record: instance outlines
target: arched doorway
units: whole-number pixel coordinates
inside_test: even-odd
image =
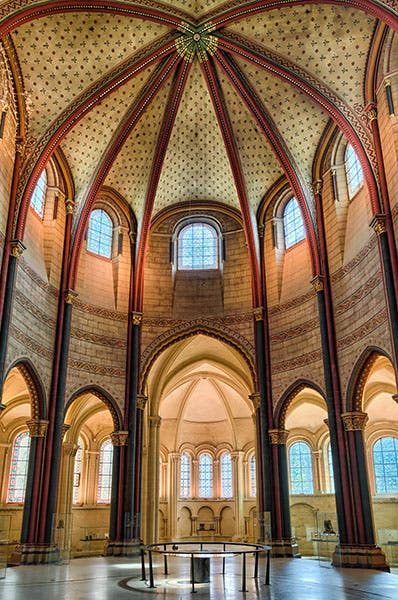
[[[64,434],[57,512],[55,523],[55,537],[59,547],[66,555],[69,551],[74,556],[101,555],[108,539],[112,481],[113,449],[111,434],[119,429],[119,416],[112,401],[94,389],[88,389],[77,394],[69,404],[65,416]]]
[[[227,343],[200,333],[176,342],[161,353],[153,364],[147,380],[148,397],[144,454],[147,458],[145,467],[143,508],[147,511],[142,521],[148,525],[145,534],[147,542],[157,541],[159,533],[157,519],[160,509],[167,518],[166,539],[193,538],[220,538],[224,529],[230,538],[241,539],[245,536],[245,521],[256,504],[245,459],[255,448],[255,424],[253,419],[254,409],[248,396],[254,391],[250,368],[238,351]],[[167,458],[166,489],[159,499],[159,448]],[[211,511],[212,519],[199,520],[203,506]],[[229,515],[227,527],[221,527],[222,514]],[[190,515],[191,523],[187,524],[187,515]]]

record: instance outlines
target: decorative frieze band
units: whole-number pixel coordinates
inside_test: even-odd
[[[343,422],[345,430],[348,431],[364,430],[367,422],[368,421],[368,417],[367,413],[361,412],[348,412],[341,415]]]

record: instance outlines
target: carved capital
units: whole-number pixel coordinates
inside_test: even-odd
[[[149,419],[149,424],[151,428],[159,428],[161,423],[161,417],[159,416],[150,416]]]
[[[324,276],[318,274],[312,279],[311,279],[310,283],[313,285],[314,289],[317,293],[323,291],[324,287],[324,281],[323,283]]]
[[[394,394],[393,396],[392,394],[392,399],[396,402],[398,403],[398,394]]]
[[[116,447],[117,446],[125,446],[127,445],[128,435],[128,431],[120,430],[119,431],[115,431],[110,434],[112,445]]]
[[[368,417],[367,413],[361,412],[348,412],[341,415],[343,421],[344,427],[346,431],[364,430],[367,422],[368,421]]]
[[[260,394],[259,392],[255,392],[251,394],[250,393],[249,398],[252,402],[255,409],[256,410],[260,408]]]
[[[71,425],[66,423],[65,422],[62,426],[61,433],[61,438],[62,440],[69,429],[70,429]]]
[[[17,139],[16,142],[15,147],[16,153],[23,155],[25,151],[26,143],[25,139],[23,138],[19,138],[21,139]]]
[[[313,190],[315,195],[317,195],[321,194],[323,186],[323,180],[321,179],[319,179],[313,182]]]
[[[141,312],[132,312],[131,314],[131,318],[133,325],[137,325],[138,326],[141,324],[143,315],[142,314]]]
[[[67,215],[72,214],[73,214],[75,205],[75,203],[73,200],[66,198],[65,201],[65,205],[66,213]]]
[[[386,233],[386,218],[385,214],[378,214],[373,217],[373,218],[370,223],[369,226],[373,228],[377,235],[382,235],[380,234]]]
[[[269,430],[268,430],[270,442],[274,445],[286,445],[287,439],[290,432],[286,430],[280,429],[271,429]]]
[[[33,419],[26,422],[29,432],[30,438],[37,437],[46,437],[47,433],[48,425],[49,421],[47,420]]]
[[[148,399],[148,397],[142,394],[138,394],[137,397],[137,408],[141,410],[144,410]]]
[[[79,446],[73,442],[66,441],[68,442],[64,442],[62,447],[64,454],[71,457],[75,457],[77,452],[79,448]]]
[[[263,307],[255,307],[253,310],[253,315],[256,321],[259,321],[263,319],[264,311]]]
[[[20,257],[23,253],[26,248],[26,247],[21,241],[17,239],[14,239],[10,241],[11,255],[17,259],[21,258]]]
[[[371,105],[367,111],[367,115],[369,122],[371,122],[375,120],[377,120],[377,109],[376,105]]]
[[[78,293],[71,289],[69,289],[65,291],[64,294],[65,303],[73,305],[76,298],[77,298],[78,294]]]
[[[328,428],[329,428],[329,419],[325,418],[327,419],[324,419],[323,421]]]

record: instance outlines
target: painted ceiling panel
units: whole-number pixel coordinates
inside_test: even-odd
[[[228,159],[225,150],[223,140],[198,60],[192,66],[170,141],[163,168],[154,209],[154,214],[170,205],[180,202],[199,199],[214,200],[239,208],[239,203]]]
[[[105,181],[106,185],[112,187],[126,199],[135,213],[139,221],[143,215],[146,197],[156,145],[167,101],[170,84],[169,79],[147,109],[145,113],[132,132],[115,161]]]
[[[353,105],[357,103],[363,106],[363,79],[365,73],[370,40],[375,24],[375,19],[349,7],[319,4],[299,6],[279,9],[255,15],[231,25],[226,29],[242,34],[293,61],[333,88],[342,97]]]
[[[253,65],[242,60],[237,60],[238,64],[249,80],[271,116],[280,134],[303,176],[308,182],[312,182],[312,165],[316,149],[320,138],[328,122],[329,118],[318,106],[311,102],[301,93],[278,78],[257,68]]]
[[[133,100],[146,82],[149,74],[155,67],[151,67],[144,73],[139,74],[115,92],[107,97],[91,110],[89,114],[80,121],[66,137],[61,145],[72,172],[75,184],[77,213],[80,201],[99,163],[100,158],[111,140],[115,130]]]
[[[82,13],[67,13],[36,20],[22,26],[15,31],[13,38],[18,54],[31,108],[30,123],[30,134],[38,137],[67,105],[78,95],[106,72],[111,70],[128,56],[135,53],[144,45],[163,34],[170,29],[157,24],[110,14]]]
[[[246,189],[249,203],[255,213],[268,188],[282,175],[283,171],[264,135],[251,114],[223,74],[219,72],[219,77],[224,93],[224,97],[234,132],[234,137],[236,141],[245,178]]]

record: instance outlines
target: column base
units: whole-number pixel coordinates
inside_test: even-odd
[[[386,561],[385,555],[381,548],[375,545],[357,545],[341,544],[337,545],[333,554],[332,564],[337,567],[374,569],[383,571],[390,572],[390,568]]]
[[[18,544],[15,548],[9,561],[9,566],[44,564],[52,564],[59,563],[60,559],[60,552],[58,547],[53,544]]]
[[[104,552],[104,556],[110,556],[129,557],[138,556],[143,545],[143,541],[138,539],[136,540],[125,540],[117,541],[109,540],[105,547]]]
[[[298,558],[302,558],[298,548],[298,545],[295,540],[291,538],[284,539],[278,540],[273,539],[271,543],[272,548],[271,555],[273,557],[281,557]]]

